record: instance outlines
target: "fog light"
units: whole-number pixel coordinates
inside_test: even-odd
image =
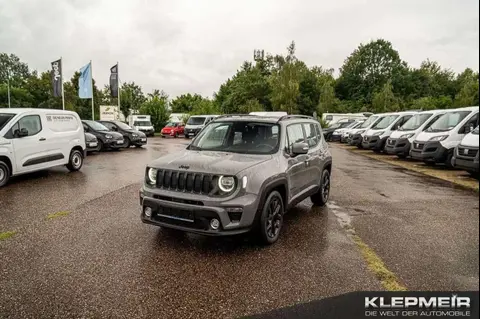
[[[211,218],[210,224],[211,228],[215,230],[217,230],[219,228],[220,224],[219,220],[215,218],[213,218],[212,220]]]
[[[145,207],[144,209],[144,213],[146,217],[151,217],[152,215],[152,208],[148,207]]]

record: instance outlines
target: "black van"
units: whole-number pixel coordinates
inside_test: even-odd
[[[90,120],[82,120],[84,131],[88,133],[92,134],[97,138],[98,142],[98,150],[113,149],[119,149],[124,147],[124,139],[122,134],[112,131],[111,131],[106,127],[100,123]]]
[[[147,143],[147,138],[145,133],[135,130],[126,124],[122,122],[118,121],[111,121],[101,120],[96,122],[98,122],[102,124],[106,127],[111,131],[117,132],[123,135],[124,141],[124,147],[128,148],[133,145],[137,147],[141,147]]]

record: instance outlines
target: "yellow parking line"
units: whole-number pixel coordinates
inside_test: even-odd
[[[47,215],[46,219],[49,220],[60,217],[66,216],[70,214],[70,212],[66,211],[60,211],[62,212],[52,213],[48,215]]]
[[[13,236],[18,232],[15,231],[9,231],[5,232],[0,232],[0,240],[4,240],[9,238]]]

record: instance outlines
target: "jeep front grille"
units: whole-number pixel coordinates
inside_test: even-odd
[[[204,174],[198,173],[181,171],[165,170],[158,170],[157,181],[156,187],[176,191],[181,191],[197,193],[202,194],[207,194],[211,193],[214,188],[214,180],[216,180],[216,176],[208,174]]]

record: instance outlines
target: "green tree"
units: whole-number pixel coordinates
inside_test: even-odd
[[[202,95],[197,94],[193,94],[187,93],[188,94],[183,94],[177,97],[171,101],[171,111],[174,113],[191,113],[203,99]]]
[[[471,79],[466,81],[460,91],[455,97],[454,106],[456,107],[479,106],[479,83],[478,79]]]
[[[152,95],[144,102],[140,108],[140,114],[150,115],[152,124],[154,127],[156,132],[160,131],[165,125],[168,122],[170,114],[168,108],[168,95],[164,91],[160,91],[158,95]]]
[[[395,96],[392,90],[392,85],[389,79],[380,92],[375,92],[373,97],[372,106],[375,112],[380,113],[384,113],[390,111],[399,111],[399,105],[398,100]]]
[[[120,110],[126,119],[129,116],[131,111],[138,112],[143,103],[147,100],[146,99],[141,87],[133,82],[127,82],[122,85],[120,91]]]
[[[30,75],[30,72],[27,64],[21,61],[20,61],[19,57],[13,54],[8,55],[7,53],[0,53],[0,83],[7,83],[7,77],[9,78],[11,87],[20,87],[23,85]]]
[[[317,113],[321,116],[324,113],[332,113],[339,112],[337,108],[339,104],[339,102],[335,95],[335,91],[332,83],[326,82],[320,89],[320,93],[318,105],[317,109]]]

